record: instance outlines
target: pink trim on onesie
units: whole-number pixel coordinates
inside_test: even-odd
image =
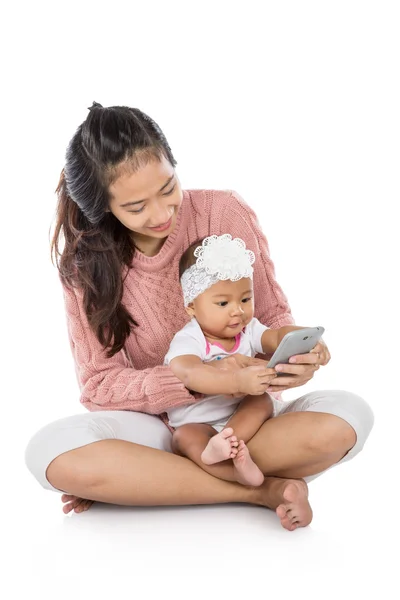
[[[240,333],[235,336],[235,345],[233,349],[229,352],[225,350],[226,349],[222,347],[222,345],[217,342],[213,343],[212,345],[220,348],[226,352],[231,353],[235,352],[239,346],[240,344],[241,333]],[[210,352],[210,344],[208,340],[206,339],[206,354],[207,356]]]

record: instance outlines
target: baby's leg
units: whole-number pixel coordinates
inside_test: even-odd
[[[239,405],[236,411],[228,421],[225,427],[233,428],[234,433],[238,440],[243,440],[245,444],[255,435],[265,421],[269,419],[273,413],[273,405],[272,400],[269,394],[265,394],[256,396],[249,395],[244,398]]]
[[[245,484],[260,485],[264,481],[264,477],[261,471],[252,459],[246,444],[257,432],[263,423],[273,415],[273,403],[268,393],[258,396],[247,395],[239,405],[235,413],[229,420],[226,425],[235,435],[235,439],[239,440],[238,452],[235,458],[233,458],[233,463],[238,481]]]
[[[232,436],[233,430],[227,427],[219,433],[210,425],[192,423],[178,428],[174,433],[172,439],[172,450],[177,454],[189,458],[205,471],[216,477],[230,481],[236,481],[245,485],[259,486],[264,482],[264,476],[253,460],[246,460],[247,447],[241,448],[241,459],[237,468],[234,463],[236,461],[235,457],[238,451],[236,437]],[[214,460],[225,444],[223,459],[219,453],[219,461],[213,464],[206,464],[203,459],[212,456]],[[228,458],[233,457],[233,462]]]
[[[177,455],[189,457],[188,452],[192,453],[192,447],[199,447],[207,445],[209,440],[216,432],[211,426],[206,424],[190,423],[176,428],[172,437],[172,451]]]
[[[223,434],[219,433],[210,425],[206,424],[193,423],[181,426],[174,432],[172,440],[172,448],[174,452],[183,456],[187,456],[197,463],[197,454],[203,463],[209,465],[227,460],[236,456],[238,443],[236,438],[231,440],[233,431],[225,428]],[[205,448],[210,450],[205,456]]]
[[[172,448],[175,453],[189,458],[204,470],[214,476],[229,481],[235,481],[249,485],[259,485],[265,480],[263,475],[261,481],[258,473],[256,478],[252,477],[252,481],[245,480],[235,467],[229,457],[236,456],[238,443],[235,438],[231,440],[233,431],[230,429],[225,429],[219,433],[211,426],[206,424],[187,424],[179,428],[174,432],[172,442]],[[210,451],[209,445],[211,440],[214,442],[213,446],[221,445],[216,442],[226,442],[228,445],[228,460],[223,460],[227,455],[221,459],[222,461],[215,464],[205,464],[202,459],[202,455],[207,447]]]

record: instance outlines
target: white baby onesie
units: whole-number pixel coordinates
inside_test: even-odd
[[[205,337],[196,319],[192,318],[182,329],[175,334],[164,360],[164,365],[168,365],[173,358],[184,355],[197,355],[205,364],[219,357],[223,357],[238,353],[253,357],[257,354],[263,352],[261,344],[262,334],[269,328],[254,317],[241,333],[236,336],[236,342],[234,347],[231,351],[227,351],[218,343],[211,344]],[[192,404],[176,407],[172,407],[167,411],[170,425],[175,428],[188,423],[207,423],[211,424],[228,419],[235,411],[237,406],[243,398],[231,398],[221,395],[207,395],[206,397]]]

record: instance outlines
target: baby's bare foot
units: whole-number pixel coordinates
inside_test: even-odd
[[[236,447],[237,445],[236,437],[232,436],[233,432],[233,428],[227,428],[212,437],[201,455],[201,459],[204,464],[211,465],[234,457],[237,453]]]
[[[260,486],[264,480],[264,476],[258,466],[253,462],[248,449],[243,440],[239,441],[237,457],[233,458],[234,469],[238,482],[245,485],[256,486]]]

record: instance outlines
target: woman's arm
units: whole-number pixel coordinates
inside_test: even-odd
[[[229,232],[234,237],[238,237],[244,240],[247,248],[253,251],[255,255],[254,272],[253,278],[255,305],[255,316],[262,323],[274,330],[284,326],[294,325],[294,320],[286,297],[275,278],[275,271],[273,263],[270,257],[268,243],[253,209],[234,191],[216,193],[225,195],[218,199],[225,204],[222,216],[219,220],[220,234]],[[301,356],[302,364],[291,365],[290,373],[296,377],[289,376],[275,379],[267,391],[275,391],[279,392],[292,387],[302,386],[310,380],[318,366],[312,363],[316,358],[311,354]],[[304,364],[307,359],[311,364]],[[285,371],[289,372],[285,364]]]
[[[64,287],[64,294],[69,340],[75,363],[75,369],[81,393],[80,401],[89,411],[106,410],[129,410],[157,414],[164,412],[171,405],[178,406],[195,402],[194,398],[179,379],[174,375],[169,366],[159,366],[142,370],[134,370],[122,350],[111,358],[107,357],[105,352],[89,325],[77,290],[69,290]]]
[[[186,387],[192,390],[200,392],[204,394],[218,394],[231,396],[235,396],[239,394],[251,394],[258,395],[264,393],[269,382],[276,377],[275,371],[264,366],[250,366],[244,369],[238,369],[233,372],[222,370],[219,371],[205,363],[197,356],[191,355],[181,355],[172,359],[170,363],[171,368],[178,378],[182,380]]]
[[[294,325],[294,320],[286,296],[277,282],[275,276],[275,268],[270,256],[268,243],[253,209],[234,191],[216,193],[225,194],[225,206],[220,223],[220,234],[229,232],[233,237],[238,237],[244,240],[246,247],[254,252],[255,256],[253,283],[254,284],[255,314],[259,321],[273,330],[286,325]]]

